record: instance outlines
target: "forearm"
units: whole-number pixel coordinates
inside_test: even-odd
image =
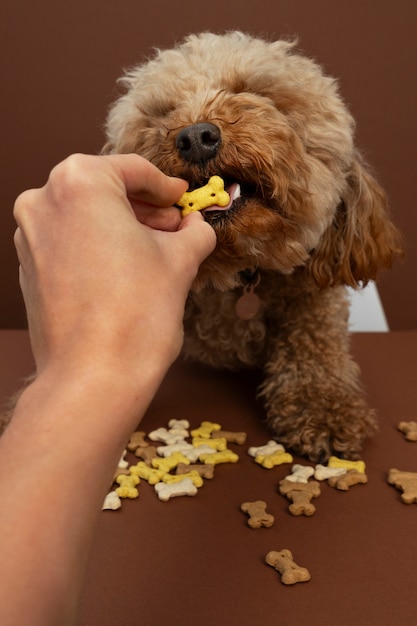
[[[70,380],[55,386],[54,376],[39,379],[23,393],[16,408],[15,416],[0,445],[0,500],[2,504],[0,523],[1,584],[0,593],[0,621],[3,626],[42,626],[71,624],[74,618],[92,537],[101,509],[104,496],[109,487],[113,473],[128,438],[146,409],[159,382],[155,376],[153,381],[146,380],[135,392],[115,377],[98,375],[92,377]]]
[[[29,329],[38,377],[21,396],[12,421],[0,443],[0,570],[0,623],[4,626],[66,626],[73,619],[92,536],[104,497],[126,441],[147,408],[166,370],[178,354],[182,343],[182,324],[185,299],[201,262],[215,248],[215,233],[200,215],[192,214],[183,219],[173,205],[185,190],[186,182],[168,177],[137,155],[113,155],[106,157],[74,155],[53,169],[44,188],[27,191],[16,200],[14,213],[18,226],[14,238],[20,265],[20,282],[27,309]]]

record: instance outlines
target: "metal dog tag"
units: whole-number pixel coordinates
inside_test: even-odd
[[[235,307],[236,313],[238,317],[244,320],[249,320],[254,318],[258,313],[260,309],[261,305],[261,300],[257,294],[253,292],[255,287],[256,286],[250,285],[244,287],[244,292],[242,296],[236,301]]]

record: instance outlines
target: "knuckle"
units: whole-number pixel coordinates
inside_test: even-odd
[[[58,204],[72,199],[82,193],[84,194],[90,190],[92,186],[92,182],[89,173],[91,166],[91,156],[80,154],[73,154],[57,165],[52,170],[49,176],[47,186],[54,199]]]
[[[13,214],[15,221],[19,224],[22,222],[27,212],[33,204],[34,198],[36,194],[36,190],[28,190],[23,192],[16,198],[13,209]]]

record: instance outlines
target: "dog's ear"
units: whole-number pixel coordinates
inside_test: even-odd
[[[339,205],[333,222],[324,234],[319,245],[312,253],[308,268],[317,284],[322,288],[339,284],[344,284],[356,288],[366,285],[369,280],[374,280],[379,270],[390,267],[395,259],[403,256],[403,244],[402,237],[390,219],[385,192],[366,168],[359,154],[357,154],[347,179],[348,185]]]

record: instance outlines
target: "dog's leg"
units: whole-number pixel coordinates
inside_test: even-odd
[[[308,456],[312,461],[325,461],[332,453],[349,458],[357,458],[364,439],[376,432],[376,416],[374,411],[368,407],[364,399],[359,378],[359,368],[349,353],[348,312],[348,301],[341,287],[301,298],[288,307],[285,321],[279,332],[272,356],[266,367],[266,378],[260,389],[260,394],[266,405],[268,422],[280,443],[297,453]]]

